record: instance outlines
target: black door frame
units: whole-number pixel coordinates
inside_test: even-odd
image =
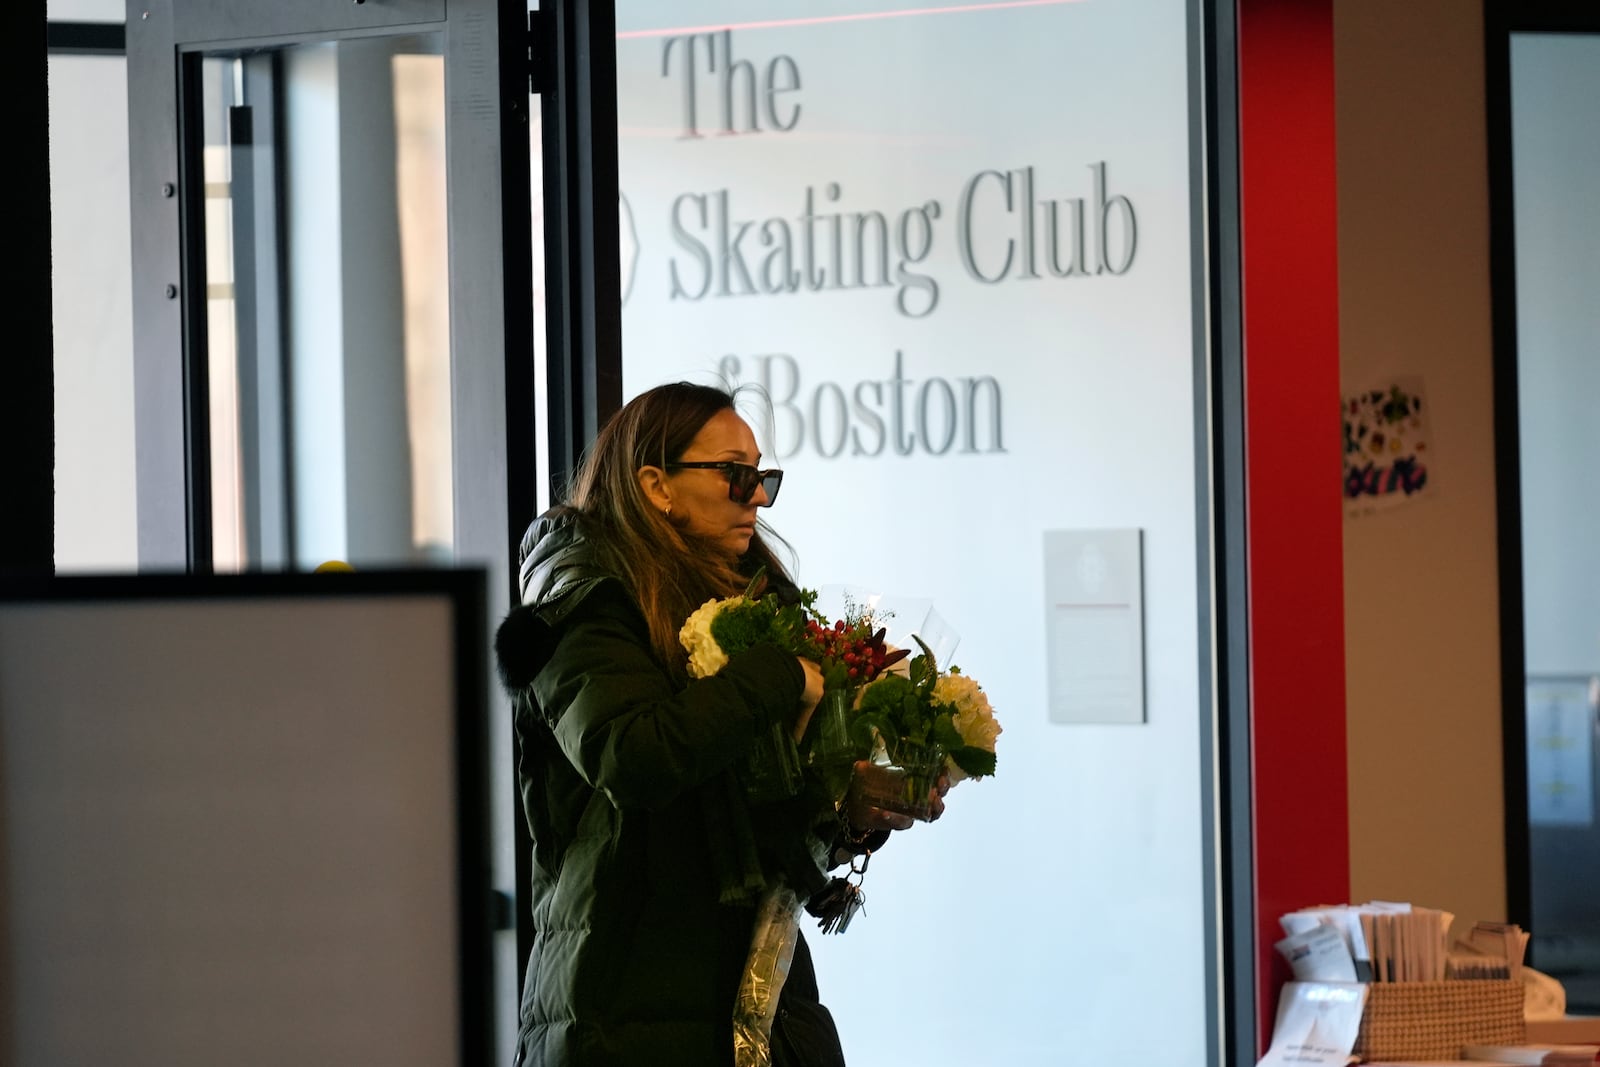
[[[1600,33],[1600,10],[1581,0],[1484,0],[1485,90],[1487,115],[1495,455],[1504,809],[1505,875],[1508,920],[1533,930],[1532,847],[1529,819],[1526,720],[1526,674],[1518,368],[1518,324],[1516,283],[1511,85],[1511,40],[1514,33]]]
[[[1201,706],[1202,786],[1210,801],[1203,818],[1204,913],[1201,919],[1207,958],[1208,1045],[1223,1066],[1248,1067],[1257,1061],[1257,960],[1249,640],[1249,578],[1242,299],[1240,140],[1238,78],[1238,0],[1204,0],[1190,16],[1198,21],[1198,87],[1191,110],[1191,130],[1198,124],[1203,131],[1192,178],[1197,240],[1194,254],[1196,483],[1202,505],[1197,508],[1197,574],[1211,576],[1211,584],[1201,583],[1198,597],[1201,693],[1214,692],[1216,706]]]
[[[555,500],[602,424],[622,404],[615,21],[614,0],[546,0],[528,16],[527,54],[531,62],[527,89],[539,95],[545,229],[546,405],[545,441],[549,454],[549,499]],[[507,560],[516,560],[521,537],[536,508],[536,419],[532,413],[525,421],[508,419],[507,456],[522,467],[513,470]],[[517,955],[519,963],[527,961],[534,939],[530,908],[532,844],[517,793],[513,837],[515,847]],[[524,396],[531,407],[534,395],[532,348],[518,371],[507,361],[507,396]]]
[[[55,372],[52,308],[48,55],[47,5],[44,0],[23,0],[6,6],[0,28],[12,48],[6,84],[14,116],[13,148],[21,174],[19,203],[27,207],[17,213],[11,245],[14,283],[10,317],[11,351],[0,400],[0,447],[6,457],[8,522],[0,525],[0,579],[53,574],[55,554]]]

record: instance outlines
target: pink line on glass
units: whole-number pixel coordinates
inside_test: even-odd
[[[702,26],[622,31],[615,34],[618,40],[697,34],[733,30],[788,28],[804,26],[919,16],[978,12],[1008,9],[1050,6],[1086,2],[1086,0],[995,0],[995,2],[951,6],[858,13],[841,15],[805,17],[738,23],[726,23]]]

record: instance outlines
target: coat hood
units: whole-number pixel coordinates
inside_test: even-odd
[[[593,547],[583,532],[581,514],[570,508],[558,507],[537,518],[526,531],[519,547],[521,604],[512,610],[497,630],[495,644],[497,664],[503,685],[513,694],[526,688],[548,660],[551,648],[550,632],[596,585],[610,576],[597,565]]]
[[[593,547],[583,530],[583,521],[580,513],[568,507],[557,507],[540,516],[527,528],[519,547],[519,580],[522,604],[538,608],[552,605],[574,591],[578,585],[603,577],[596,563]]]

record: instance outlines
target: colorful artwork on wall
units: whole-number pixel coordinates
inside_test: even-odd
[[[1406,503],[1432,493],[1431,452],[1428,415],[1421,378],[1396,378],[1379,387],[1348,394],[1342,398],[1343,452],[1343,492],[1347,516],[1356,517]]]

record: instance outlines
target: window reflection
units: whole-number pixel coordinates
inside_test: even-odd
[[[1188,1063],[1205,1058],[1208,982],[1219,970],[1207,957],[1203,735],[1212,720],[1197,672],[1211,638],[1198,625],[1197,515],[1210,507],[1196,478],[1195,413],[1210,404],[1196,375],[1193,174],[1203,172],[1186,4],[1172,0],[877,3],[701,0],[673,5],[618,3],[619,174],[624,207],[623,393],[682,378],[736,384],[767,464],[785,468],[783,499],[764,517],[795,547],[800,582],[929,601],[961,638],[957,664],[981,679],[1005,726],[998,776],[958,791],[940,824],[900,835],[871,868],[868,909],[843,938],[807,936],[850,1060],[878,1064],[960,1061],[1035,1064],[1114,1060],[1152,1017]],[[1139,529],[1145,547],[1141,700],[1126,725],[1053,722],[1048,533]]]
[[[445,184],[443,59],[432,36],[351,40],[208,58],[203,63],[206,283],[214,566],[219,570],[309,568],[331,559],[384,566],[449,561],[453,540]]]
[[[1597,819],[1600,768],[1600,565],[1593,546],[1594,507],[1587,490],[1600,457],[1600,432],[1589,408],[1600,389],[1593,339],[1600,331],[1593,295],[1600,282],[1594,250],[1600,243],[1600,223],[1593,212],[1594,178],[1600,167],[1600,121],[1587,103],[1600,89],[1600,40],[1589,34],[1527,34],[1511,36],[1511,86],[1520,472],[1525,654],[1531,963],[1562,981],[1571,1013],[1600,1013],[1600,865],[1600,823]]]

